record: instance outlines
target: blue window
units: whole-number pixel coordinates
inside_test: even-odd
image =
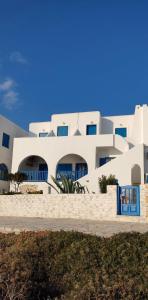
[[[48,132],[40,132],[39,135],[39,137],[47,137],[48,136]]]
[[[58,126],[57,129],[57,136],[68,136],[68,126]]]
[[[10,136],[8,134],[4,133],[3,132],[2,145],[4,147],[9,148]]]
[[[117,134],[123,137],[127,137],[127,128],[115,128],[115,134]]]
[[[86,130],[86,134],[89,135],[96,135],[96,125],[87,125]]]

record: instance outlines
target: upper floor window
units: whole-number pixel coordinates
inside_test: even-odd
[[[40,132],[39,135],[39,137],[47,137],[48,136],[48,132]]]
[[[96,127],[97,129],[96,125],[87,125],[86,130],[86,134],[89,135],[96,135]]]
[[[57,129],[57,136],[68,136],[68,126],[58,126]]]
[[[3,132],[2,145],[4,147],[9,148],[10,136],[8,134],[4,133]]]
[[[121,128],[123,127],[119,128],[115,128],[115,134],[117,134],[123,137],[127,137],[127,128]]]

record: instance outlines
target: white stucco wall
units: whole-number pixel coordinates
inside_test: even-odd
[[[91,182],[91,190],[96,192],[98,189],[97,178],[101,175],[115,174],[119,180],[120,184],[131,184],[131,168],[136,162],[140,165],[143,183],[144,173],[148,170],[147,161],[144,157],[144,150],[142,150],[143,144],[148,147],[148,137],[147,133],[148,123],[148,106],[146,105],[141,106],[137,104],[134,115],[116,116],[108,116],[102,117],[99,111],[93,112],[88,112],[65,114],[57,114],[51,116],[51,121],[47,122],[30,123],[30,131],[35,133],[37,137],[24,137],[28,134],[14,124],[4,118],[0,118],[0,139],[3,131],[11,135],[10,149],[0,147],[0,159],[2,163],[5,163],[12,172],[16,172],[21,162],[28,157],[34,155],[42,157],[48,166],[49,181],[51,175],[55,176],[57,164],[64,156],[69,155],[70,161],[66,157],[61,162],[72,162],[74,164],[79,161],[73,158],[73,154],[78,155],[87,162],[88,168],[88,177],[84,177],[84,182]],[[57,134],[57,126],[69,126],[69,136],[63,137],[38,137],[39,132],[50,132],[52,129],[56,136]],[[94,136],[86,136],[86,125],[97,124],[97,134]],[[99,169],[99,158],[104,156],[115,157],[114,161],[108,163]],[[127,127],[127,138],[123,138],[118,135],[114,135],[115,129],[117,127]],[[81,134],[80,136],[73,136],[78,128]],[[13,150],[13,156],[12,167],[11,169],[12,148]],[[13,137],[17,137],[14,140],[14,146],[13,143]]]
[[[118,179],[119,185],[123,185],[122,186],[131,184],[131,173],[132,167],[136,164],[140,165],[141,171],[141,182],[143,185],[144,181],[144,171],[143,173],[144,167],[144,157],[143,152],[144,154],[144,148],[143,144],[141,144],[136,146],[127,152],[126,152],[120,156],[104,165],[101,167],[94,170],[90,173],[79,180],[81,184],[86,185],[88,188],[90,192],[95,192],[96,194],[99,190],[99,188],[98,179],[103,175],[109,176],[110,174],[114,175]]]
[[[116,186],[108,186],[108,194],[100,194],[96,195],[90,194],[70,194],[42,195],[14,195],[8,196],[0,195],[0,216],[15,216],[32,217],[55,218],[70,218],[81,219],[104,220],[112,220],[116,219],[117,210],[116,191]]]
[[[17,172],[17,171],[21,162],[26,158],[33,155],[39,156],[44,159],[48,166],[48,170],[49,180],[51,175],[55,176],[56,172],[56,168],[59,161],[65,156],[71,154],[75,154],[80,156],[87,162],[88,168],[88,172],[91,173],[96,167],[96,149],[100,147],[117,147],[124,152],[128,150],[128,145],[126,141],[122,137],[118,136],[110,135],[100,135],[98,136],[77,136],[61,137],[29,138],[25,138],[14,139],[14,149],[13,154],[12,173]]]
[[[96,111],[97,112],[89,112],[75,113],[59,114],[55,114],[51,116],[51,121],[47,122],[35,123],[30,123],[29,128],[30,131],[36,133],[34,134],[39,134],[39,132],[50,132],[52,129],[56,137],[57,135],[57,127],[60,126],[68,126],[68,130],[69,130],[68,134],[69,136],[73,136],[78,128],[81,134],[82,135],[86,135],[86,125],[95,124],[97,125],[97,134],[101,133],[100,132],[100,123],[101,121],[100,112]]]
[[[25,137],[31,135],[25,131],[15,124],[4,117],[0,115],[0,164],[5,164],[7,167],[9,172],[11,172],[12,160],[13,147],[13,143],[14,137]],[[10,136],[9,147],[10,148],[3,147],[2,145],[3,133],[5,133]],[[9,184],[5,181],[0,180],[0,191],[5,190],[6,192],[9,188]]]

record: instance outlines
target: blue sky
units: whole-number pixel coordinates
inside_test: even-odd
[[[136,104],[148,103],[148,1],[142,0],[27,0],[0,0],[0,113],[26,128],[29,122],[49,120],[51,114],[56,113],[98,110],[104,115],[131,114]]]

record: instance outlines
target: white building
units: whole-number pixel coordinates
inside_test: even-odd
[[[14,137],[22,137],[29,136],[29,133],[28,133],[24,130],[7,119],[0,115],[0,192],[7,191],[8,191],[9,187],[9,183],[7,180],[7,176],[11,171],[12,163],[13,143]]]
[[[103,117],[99,111],[92,112],[76,113],[52,115],[51,121],[35,123],[29,124],[29,134],[19,129],[19,134],[15,132],[9,132],[9,122],[2,124],[2,129],[0,124],[0,130],[14,137],[13,150],[13,156],[12,153],[12,144],[9,150],[10,154],[9,159],[5,159],[5,155],[1,155],[1,163],[5,164],[9,171],[15,172],[19,171],[27,174],[27,180],[24,184],[37,185],[39,189],[47,185],[46,180],[51,182],[51,175],[60,179],[60,175],[64,175],[68,176],[74,180],[78,180],[88,187],[89,191],[97,193],[99,191],[98,178],[102,175],[107,175],[114,174],[118,180],[120,185],[127,185],[144,183],[147,179],[148,167],[148,105],[137,105],[133,115]],[[11,154],[12,155],[12,168],[11,165]],[[7,151],[3,148],[3,152]]]

